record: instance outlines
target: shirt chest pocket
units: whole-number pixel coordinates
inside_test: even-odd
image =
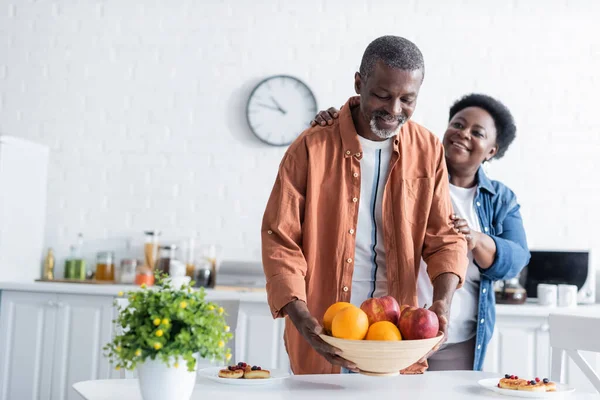
[[[402,197],[401,202],[402,206],[401,213],[411,224],[416,225],[425,224],[428,218],[432,203],[433,189],[433,178],[417,178],[413,179],[406,179],[402,180]]]

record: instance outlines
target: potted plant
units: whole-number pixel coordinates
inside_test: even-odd
[[[181,285],[178,289],[173,287],[167,275],[157,273],[155,286],[151,287],[141,286],[139,290],[130,291],[125,294],[118,293],[128,299],[128,306],[119,308],[115,322],[120,331],[104,348],[106,355],[117,370],[122,369],[133,370],[137,368],[141,393],[144,400],[186,400],[190,398],[196,381],[197,358],[228,361],[232,355],[226,344],[232,337],[225,320],[225,310],[216,303],[206,301],[204,288],[192,289],[193,282]]]

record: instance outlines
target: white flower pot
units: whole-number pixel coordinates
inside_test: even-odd
[[[197,363],[194,371],[190,372],[187,367],[186,361],[179,357],[179,365],[176,369],[173,365],[174,358],[170,360],[170,367],[157,357],[155,360],[148,359],[137,367],[141,393],[144,400],[189,400],[195,386],[196,378]]]

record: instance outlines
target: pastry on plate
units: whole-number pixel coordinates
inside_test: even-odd
[[[218,376],[222,378],[234,379],[238,379],[243,377],[244,373],[244,370],[231,367],[226,368],[228,369],[223,369],[219,370]]]
[[[251,366],[244,362],[240,362],[235,365],[229,366],[225,369],[221,369],[217,375],[222,378],[235,379],[263,379],[270,378],[270,371],[262,369],[260,366]]]
[[[504,389],[525,391],[538,392],[543,392],[556,391],[556,385],[554,382],[550,382],[548,378],[541,379],[536,377],[535,379],[531,380],[520,379],[518,376],[506,374],[505,377],[499,380],[498,387]]]
[[[527,384],[527,380],[523,379],[521,379],[517,376],[513,375],[508,375],[508,374],[503,378],[499,380],[498,386],[499,388],[515,390],[518,390],[519,386],[523,386]]]
[[[270,378],[270,371],[262,369],[260,366],[253,366],[249,369],[251,370],[246,370],[244,373],[244,378],[247,379],[263,379]]]
[[[532,381],[528,381],[525,385],[521,386],[520,386],[516,389],[522,391],[539,392],[546,392],[546,388],[544,384],[541,382],[537,382],[534,380]]]
[[[551,392],[552,392],[556,391],[557,387],[555,382],[548,381],[550,380],[546,378],[545,377],[542,381],[546,388],[546,391]]]

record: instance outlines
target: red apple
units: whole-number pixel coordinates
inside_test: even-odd
[[[439,330],[439,321],[437,315],[433,312],[425,308],[408,307],[404,309],[398,323],[398,327],[404,340],[414,340],[432,338],[438,334]]]
[[[398,303],[394,297],[388,295],[377,298],[370,298],[366,300],[361,304],[360,308],[368,315],[369,325],[371,325],[376,322],[383,321],[388,321],[397,324],[400,314],[400,308]]]
[[[404,304],[400,306],[400,317],[398,318],[401,318],[401,316],[405,309],[412,309],[416,308],[416,307]]]

